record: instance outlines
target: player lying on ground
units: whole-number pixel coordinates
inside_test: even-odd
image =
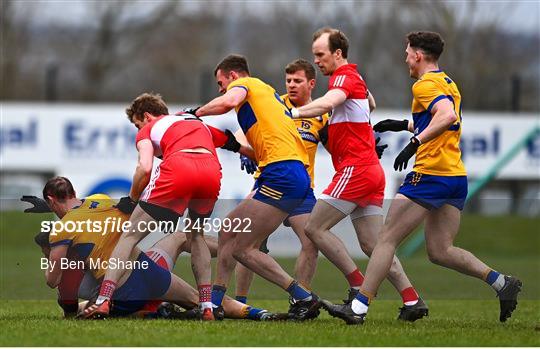
[[[357,71],[356,65],[348,63],[348,39],[340,30],[329,28],[322,28],[314,34],[312,49],[316,63],[324,75],[330,75],[328,92],[323,96],[308,104],[291,110],[294,118],[315,117],[321,113],[333,110],[328,127],[328,147],[336,171],[333,180],[317,202],[307,223],[306,234],[329,260],[343,273],[349,284],[350,288],[346,304],[351,303],[365,279],[350,256],[342,240],[329,230],[348,215],[354,227],[362,250],[370,256],[381,231],[383,222],[382,206],[384,197],[385,177],[375,149],[375,138],[370,123],[370,113],[375,107],[375,100],[368,90],[365,82]],[[394,255],[388,279],[401,295],[404,304],[398,316],[400,320],[414,321],[428,314],[428,308],[411,284],[399,260]]]
[[[305,167],[309,164],[307,152],[285,105],[273,87],[256,78],[251,77],[245,56],[231,55],[220,62],[214,72],[221,95],[195,111],[196,116],[219,115],[235,109],[242,130],[254,151],[255,159],[261,169],[261,176],[257,179],[255,193],[252,198],[243,200],[226,218],[239,219],[245,223],[246,231],[238,233],[220,230],[217,272],[212,293],[212,303],[218,310],[221,305],[223,296],[237,261],[264,278],[279,286],[291,296],[292,303],[289,312],[292,318],[300,320],[316,317],[319,313],[320,302],[317,297],[286,273],[272,257],[259,251],[259,246],[305,199],[310,190],[310,179]]]
[[[69,180],[64,177],[55,177],[48,181],[43,191],[48,205],[61,220],[65,228],[51,232],[42,231],[36,238],[36,242],[40,245],[44,254],[49,260],[46,275],[47,284],[52,288],[59,287],[59,303],[67,314],[77,311],[77,301],[81,286],[85,288],[81,293],[92,294],[92,284],[81,285],[85,269],[93,275],[91,279],[99,280],[104,276],[107,261],[109,267],[116,263],[111,257],[111,252],[123,232],[120,226],[130,218],[113,206],[113,202],[108,196],[101,194],[94,195],[81,200],[76,198],[75,192]],[[162,300],[176,303],[187,309],[197,309],[198,291],[171,272],[179,253],[191,251],[190,241],[183,232],[175,232],[167,235],[155,244],[145,253],[136,248],[128,261],[134,267],[127,270],[114,295],[110,314],[116,316],[155,314]],[[260,320],[275,319],[274,315],[264,310],[253,308],[227,297],[224,301],[224,309],[227,317]],[[91,222],[91,227],[105,227],[108,222],[115,222],[109,232],[87,230],[69,232],[67,228],[70,224],[87,228],[86,222]],[[207,240],[215,255],[217,248],[217,240],[211,237]],[[166,309],[171,317],[183,317],[170,306]],[[203,315],[196,312],[191,312],[192,316]],[[95,299],[98,294],[87,297]]]
[[[221,167],[214,147],[223,145],[227,138],[223,132],[206,125],[190,114],[170,115],[166,104],[159,95],[146,93],[137,97],[126,110],[127,117],[139,130],[136,140],[136,145],[139,156],[138,165],[134,175],[129,197],[122,199],[117,206],[125,212],[131,212],[130,221],[135,227],[141,222],[161,221],[177,222],[187,209],[189,218],[194,222],[210,216],[219,195],[221,176]],[[203,238],[203,229],[194,229],[203,224],[193,224],[187,233],[191,241],[192,252],[191,256],[193,272],[199,289],[200,304],[205,320],[214,320],[211,299],[211,277],[210,254]],[[123,278],[124,269],[107,269],[96,304],[86,310],[85,317],[105,316],[108,312],[109,302],[119,281]],[[120,261],[127,261],[137,243],[150,232],[134,229],[123,234],[113,252],[112,257]],[[163,159],[150,178],[154,156]]]
[[[438,59],[443,51],[444,43],[440,35],[432,32],[412,32],[407,35],[406,62],[411,77],[417,80],[412,87],[413,98],[412,109],[413,121],[401,120],[383,120],[373,128],[378,132],[407,130],[414,133],[409,143],[395,159],[394,169],[400,171],[406,168],[411,157],[416,155],[414,168],[406,177],[390,207],[383,230],[370,258],[365,279],[360,291],[352,303],[345,305],[327,305],[330,314],[341,318],[349,324],[360,324],[364,322],[370,302],[375,296],[382,281],[390,271],[396,247],[423,222],[424,226],[427,252],[430,260],[434,263],[483,280],[495,290],[500,301],[500,322],[506,321],[517,307],[517,298],[522,286],[521,281],[514,277],[501,274],[488,266],[471,253],[454,245],[454,240],[459,230],[461,214],[467,194],[467,177],[460,150],[461,120],[461,96],[456,84],[446,73],[439,69]]]

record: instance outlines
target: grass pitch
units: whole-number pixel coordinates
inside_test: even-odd
[[[157,320],[111,319],[103,321],[62,320],[60,308],[56,304],[56,293],[44,284],[43,272],[39,268],[40,252],[31,239],[39,227],[39,220],[47,218],[42,215],[26,215],[18,213],[0,213],[0,346],[275,346],[540,346],[540,247],[539,220],[514,217],[489,218],[474,216],[465,216],[456,244],[472,251],[487,263],[500,271],[519,276],[524,284],[517,311],[505,324],[498,322],[499,306],[492,290],[482,282],[430,264],[422,250],[411,258],[402,261],[411,280],[430,307],[430,316],[413,324],[396,321],[397,310],[401,305],[398,295],[388,282],[384,283],[376,300],[371,307],[366,323],[362,326],[347,326],[341,320],[332,318],[323,311],[317,320],[301,323],[263,323],[246,320],[227,320],[215,323]],[[321,296],[336,302],[345,296],[347,285],[344,279],[328,261],[321,259],[312,288]],[[286,311],[288,305],[284,291],[256,277],[248,303],[274,311]],[[188,259],[184,257],[179,260],[175,271],[189,282],[193,282]],[[291,273],[294,265],[294,259],[279,259],[280,263]],[[364,271],[366,260],[357,262]]]

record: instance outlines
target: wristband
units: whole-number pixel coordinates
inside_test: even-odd
[[[298,109],[296,108],[292,108],[291,110],[291,114],[293,118],[298,118],[300,117],[300,113]]]

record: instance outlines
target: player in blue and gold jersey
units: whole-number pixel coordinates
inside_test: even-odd
[[[224,114],[235,108],[240,126],[253,150],[253,157],[262,171],[255,184],[255,191],[252,197],[242,201],[227,217],[232,220],[239,219],[243,222],[239,233],[228,231],[220,231],[217,273],[212,294],[213,305],[218,309],[237,260],[256,273],[287,291],[293,300],[289,313],[293,319],[302,320],[318,316],[320,304],[317,297],[287,274],[273,258],[259,251],[258,247],[304,200],[311,189],[309,176],[306,170],[309,160],[305,147],[286,106],[273,87],[256,78],[250,76],[248,65],[245,57],[238,55],[229,55],[215,68],[215,77],[222,96],[218,97],[196,110],[196,116],[217,115]],[[235,140],[237,146],[230,149],[242,152],[240,144]]]
[[[382,233],[369,260],[364,282],[356,299],[348,306],[331,306],[329,310],[334,315],[342,318],[349,323],[362,323],[367,313],[370,300],[375,296],[380,284],[387,274],[397,247],[407,236],[424,221],[424,225],[427,252],[430,260],[434,263],[486,281],[496,291],[500,301],[500,322],[506,321],[515,309],[522,284],[517,278],[501,274],[489,267],[471,253],[452,244],[459,230],[461,214],[467,194],[467,179],[459,146],[462,125],[461,96],[454,80],[438,68],[438,59],[443,50],[444,42],[437,32],[412,32],[407,35],[406,61],[412,78],[417,80],[413,86],[412,122],[405,120],[385,120],[375,125],[374,130],[379,132],[408,130],[414,133],[409,143],[395,159],[394,169],[400,171],[406,168],[411,157],[416,155],[416,161],[412,172],[407,175],[389,210]]]
[[[295,269],[295,278],[301,285],[310,288],[317,264],[318,250],[310,239],[305,235],[304,228],[308,218],[316,202],[314,194],[315,156],[320,142],[326,143],[324,131],[329,115],[326,113],[315,118],[293,119],[297,130],[301,137],[308,154],[309,162],[307,169],[311,180],[311,189],[301,205],[291,212],[285,221],[286,225],[291,227],[300,240],[301,248],[296,260]],[[280,96],[288,109],[305,105],[311,101],[311,94],[316,82],[316,74],[314,66],[305,59],[297,59],[285,66],[285,85],[288,93]],[[236,270],[236,299],[242,302],[246,301],[253,274],[239,263]],[[261,171],[257,169],[254,176],[255,179],[259,178]],[[265,240],[260,250],[268,251]],[[253,161],[242,157],[242,164],[246,166],[246,161]],[[253,162],[250,167],[256,169],[257,165]]]
[[[54,288],[65,282],[64,275],[68,269],[89,270],[100,283],[107,269],[122,267],[127,271],[120,279],[112,300],[112,308],[106,315],[123,316],[148,312],[155,312],[162,300],[179,303],[188,308],[195,308],[198,304],[198,292],[183,280],[171,272],[177,257],[183,251],[191,251],[191,244],[186,246],[186,237],[184,233],[176,231],[167,235],[144,253],[137,247],[123,266],[119,266],[120,261],[111,256],[121,234],[129,229],[129,216],[116,208],[112,199],[106,195],[101,194],[93,195],[81,200],[77,198],[71,182],[66,177],[54,177],[46,183],[43,194],[49,207],[61,220],[54,223],[50,229],[44,229],[48,224],[42,224],[42,231],[48,238],[48,242],[39,242],[48,260],[46,274],[47,285]],[[251,307],[227,297],[225,307],[228,317],[258,320],[274,320],[274,315],[264,310]],[[90,305],[83,314],[86,315],[94,305]],[[74,284],[75,289],[79,288],[79,284]]]

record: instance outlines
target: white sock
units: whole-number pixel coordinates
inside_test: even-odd
[[[200,305],[200,309],[204,310],[204,309],[208,308],[212,309],[214,307],[212,302],[201,302]]]
[[[352,300],[351,307],[354,313],[359,315],[360,314],[366,314],[368,310],[368,306],[361,302],[355,298],[355,299]]]
[[[417,299],[413,301],[404,302],[404,305],[409,306],[410,306],[414,305],[418,303],[418,299]]]
[[[109,297],[101,296],[100,294],[96,300],[95,304],[98,305],[100,305],[106,301],[110,300]]]
[[[494,290],[498,292],[504,287],[505,283],[505,279],[503,274],[499,274],[499,275],[497,278],[491,285]]]

